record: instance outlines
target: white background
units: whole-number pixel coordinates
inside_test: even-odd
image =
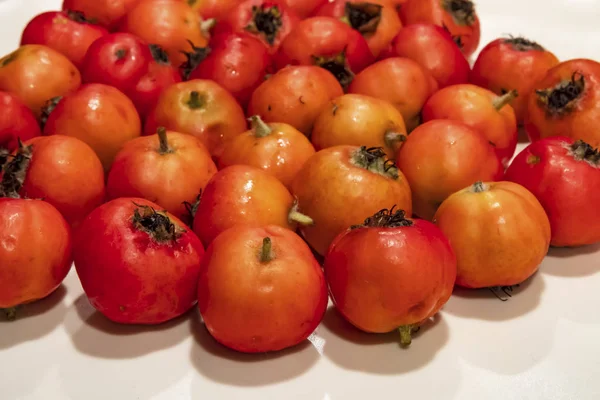
[[[350,328],[330,310],[312,341],[291,350],[268,356],[245,356],[228,351],[215,344],[202,327],[196,313],[154,329],[115,326],[93,311],[83,295],[74,272],[69,276],[64,287],[45,301],[26,307],[17,323],[0,322],[0,399],[78,400],[139,399],[269,399],[336,400],[410,398],[423,400],[470,399],[494,400],[499,399],[600,400],[600,260],[600,245],[575,251],[553,250],[535,277],[517,290],[509,301],[503,303],[486,291],[458,291],[442,312],[435,325],[422,331],[408,351],[398,348],[396,335],[364,335]],[[600,0],[479,0],[476,4],[482,23],[482,46],[501,34],[523,34],[552,50],[563,60],[576,57],[600,58]],[[18,46],[21,30],[30,18],[41,11],[60,8],[60,0],[0,0],[0,50],[3,55]]]

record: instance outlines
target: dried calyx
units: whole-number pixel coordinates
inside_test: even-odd
[[[477,181],[477,182],[473,184],[470,190],[474,193],[481,193],[489,190],[489,185],[481,181]]]
[[[45,105],[42,108],[39,123],[41,128],[43,129],[50,115],[54,110],[62,99],[61,95],[50,99],[46,101]]]
[[[542,46],[535,42],[527,39],[523,37],[512,37],[512,36],[504,40],[504,43],[510,44],[514,50],[523,52],[528,51],[546,51]]]
[[[345,50],[333,57],[319,56],[312,56],[313,64],[325,69],[335,76],[335,77],[343,88],[347,88],[354,78],[354,74],[351,69],[347,61]]]
[[[585,161],[596,167],[600,166],[600,149],[593,148],[592,146],[582,140],[578,140],[573,144],[570,147],[571,152],[576,160],[581,161]]]
[[[0,147],[0,170],[1,172],[3,167],[8,161],[9,156],[10,152],[7,149]]]
[[[572,75],[571,79],[563,81],[556,85],[555,87],[541,90],[536,90],[537,100],[544,105],[548,113],[553,114],[560,114],[571,111],[579,98],[581,97],[585,89],[585,79],[583,74],[576,72]]]
[[[261,6],[252,6],[252,16],[249,24],[244,28],[248,31],[255,34],[260,34],[271,47],[277,38],[279,31],[283,24],[281,11],[277,5],[268,6],[263,5]]]
[[[396,205],[390,209],[385,209],[381,210],[374,215],[366,219],[362,225],[352,227],[352,229],[367,227],[380,227],[385,228],[408,227],[412,226],[415,223],[410,219],[408,219],[404,210],[396,210]]]
[[[271,134],[274,130],[266,123],[265,123],[259,115],[254,115],[248,119],[251,125],[251,128],[254,133],[255,137],[260,138],[265,137]]]
[[[11,308],[0,309],[5,315],[7,320],[9,321],[13,321],[16,320],[17,313],[18,309],[17,307],[9,307]]]
[[[374,33],[377,29],[381,20],[383,7],[382,5],[365,2],[361,3],[355,3],[347,2],[345,5],[345,14],[342,21],[350,25],[354,29],[364,35]]]
[[[399,178],[399,174],[398,169],[393,161],[388,159],[384,150],[380,147],[367,148],[366,146],[362,146],[354,152],[351,156],[350,162],[356,166],[370,171],[395,180]]]
[[[168,54],[163,48],[156,44],[150,44],[149,47],[150,51],[155,62],[161,65],[170,65],[170,60]]]
[[[464,47],[464,44],[462,40],[462,36],[460,35],[453,35],[453,34],[445,23],[442,22],[442,26],[445,31],[449,34],[456,45],[461,49]]]
[[[166,243],[176,241],[185,231],[184,229],[172,223],[172,222],[165,212],[158,212],[151,207],[150,206],[140,205],[134,203],[136,207],[132,219],[133,224],[135,228],[148,234],[152,239],[158,243]]]
[[[186,221],[190,227],[192,225],[200,204],[202,193],[202,191],[200,191],[195,200],[191,203],[186,201],[183,204],[188,214],[188,221]]]
[[[211,47],[196,47],[193,42],[188,40],[189,44],[193,51],[188,52],[184,52],[187,60],[179,66],[180,70],[182,76],[184,80],[188,80],[191,74],[197,67],[200,63],[206,59],[211,52]]]
[[[11,159],[10,155],[3,167],[3,174],[2,179],[0,182],[0,197],[15,198],[20,198],[19,193],[24,183],[29,165],[32,157],[33,145],[25,146],[19,139],[19,148],[16,154]]]
[[[71,20],[78,23],[85,24],[97,24],[97,21],[94,19],[89,19],[85,17],[84,13],[80,11],[76,11],[68,10],[66,13],[67,17]]]
[[[475,8],[473,2],[470,0],[442,0],[442,5],[445,11],[449,13],[452,17],[454,21],[457,25],[465,25],[469,26],[474,24],[476,19]]]

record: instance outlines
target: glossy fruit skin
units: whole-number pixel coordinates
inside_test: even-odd
[[[503,166],[507,167],[515,152],[518,140],[518,130],[515,112],[510,104],[504,105],[499,111],[494,107],[494,100],[499,97],[494,93],[486,89],[470,84],[462,84],[447,87],[438,91],[429,98],[422,110],[422,121],[426,122],[436,119],[450,119],[462,122],[481,133],[494,147],[495,151]]]
[[[87,22],[81,13],[70,11],[48,11],[40,14],[34,17],[26,26],[22,34],[21,41],[21,45],[30,44],[38,44],[45,45],[65,55],[75,66],[79,68],[90,45],[97,39],[108,34],[108,32],[104,27]]]
[[[511,103],[515,111],[518,123],[523,124],[527,110],[528,100],[534,88],[536,82],[543,79],[549,69],[557,65],[559,61],[555,55],[546,49],[538,48],[520,50],[511,44],[509,39],[499,38],[486,45],[479,54],[474,64],[470,77],[471,83],[488,89],[501,96],[504,91],[517,90],[520,96]]]
[[[103,166],[92,148],[82,141],[76,138],[62,135],[55,135],[35,138],[23,144],[32,146],[32,154],[31,159],[20,195],[24,198],[40,198],[54,206],[72,227],[76,228],[88,214],[103,203],[105,199],[105,181]]]
[[[141,124],[140,119],[131,100],[116,88],[101,84],[85,84],[77,91],[63,98],[49,116],[44,128],[44,135],[53,135],[58,134],[75,137],[88,144],[95,151],[103,165],[105,172],[109,170],[117,153],[126,142],[141,135]]]
[[[428,97],[437,90],[438,86],[434,78],[416,62],[407,58],[394,57],[380,61],[368,67],[356,76],[348,88],[348,92],[366,95],[388,101],[396,106],[402,115],[409,132],[418,126],[420,119],[420,112]],[[386,82],[385,86],[382,82]]]
[[[374,147],[383,147],[389,158],[393,159],[402,143],[402,140],[386,140],[389,135],[400,135],[406,137],[407,133],[402,114],[389,102],[368,96],[356,94],[347,94],[331,101],[323,110],[317,119],[311,135],[311,140],[317,151],[327,148],[342,145],[348,145]]]
[[[209,44],[211,50],[209,55],[191,73],[188,79],[204,79],[213,80],[218,83],[232,94],[245,110],[253,92],[266,78],[272,71],[272,58],[268,49],[261,40],[252,35],[245,32],[235,32],[233,33],[223,33],[212,37]]]
[[[470,57],[475,51],[479,44],[481,35],[479,18],[474,7],[469,21],[463,24],[456,21],[452,14],[445,9],[444,4],[460,3],[465,0],[409,0],[401,6],[400,11],[402,22],[406,25],[410,25],[418,23],[425,23],[434,24],[447,29],[455,40],[463,45],[459,46],[466,57]],[[474,2],[469,2],[472,7]]]
[[[144,129],[145,135],[154,134],[157,128],[162,126],[169,130],[193,135],[202,141],[212,155],[217,156],[220,152],[224,143],[230,138],[246,131],[247,123],[242,109],[233,96],[217,83],[209,80],[201,80],[197,79],[176,84],[166,88],[159,98],[153,110],[148,116]],[[199,102],[195,103],[191,102],[194,92],[198,94]]]
[[[179,71],[170,61],[166,52],[154,45],[150,45],[154,59],[148,65],[145,73],[138,81],[134,88],[130,89],[127,93],[128,97],[132,100],[142,120],[145,120],[156,104],[160,96],[166,88],[182,81]]]
[[[550,224],[544,210],[536,198],[525,188],[512,182],[485,183],[489,190],[476,194],[471,186],[452,195],[441,205],[434,218],[435,222],[449,240],[458,259],[457,285],[468,288],[504,287],[522,283],[536,272],[548,251],[550,242]]]
[[[243,165],[234,165],[220,170],[207,184],[202,194],[193,225],[194,231],[207,247],[213,240],[226,230],[235,226],[246,225],[257,226],[276,225],[291,230],[295,230],[295,224],[289,220],[288,215],[293,206],[294,200],[291,194],[283,184],[270,174],[260,169]]]
[[[139,0],[136,4],[126,15],[119,26],[119,31],[132,33],[149,43],[156,44],[163,48],[168,54],[172,62],[176,65],[183,63],[186,59],[184,52],[188,52],[192,50],[190,42],[195,46],[202,47],[206,45],[208,41],[200,27],[200,17],[185,1],[175,0]]]
[[[282,42],[275,57],[275,65],[278,70],[288,65],[315,65],[314,57],[334,58],[341,54],[345,54],[346,62],[352,73],[358,73],[374,61],[373,55],[362,35],[344,23],[334,18],[328,17],[312,17],[299,22]]]
[[[440,204],[452,194],[480,180],[487,181],[497,181],[501,179],[504,173],[504,168],[495,154],[494,149],[480,133],[462,123],[457,121],[442,119],[430,121],[420,126],[412,132],[401,148],[396,158],[397,165],[405,175],[413,192],[413,207],[415,215],[427,220],[431,220]]]
[[[79,229],[75,244],[74,259],[75,267],[83,288],[93,307],[109,319],[117,323],[153,325],[162,323],[184,314],[196,304],[197,285],[204,248],[198,239],[182,222],[172,215],[167,214],[171,222],[178,229],[183,229],[181,236],[175,240],[166,242],[155,241],[149,234],[136,228],[133,222],[134,210],[140,206],[148,206],[160,211],[160,206],[140,198],[120,198],[107,203],[98,208],[87,217]]]
[[[328,299],[326,285],[322,270],[306,244],[292,231],[276,226],[254,227],[241,226],[227,230],[214,241],[208,249],[202,264],[198,289],[199,309],[207,329],[216,340],[225,346],[240,352],[257,353],[277,351],[294,346],[304,341],[317,328],[325,313]],[[265,237],[271,238],[274,259],[266,263],[261,263],[259,256]]]
[[[300,17],[285,5],[285,0],[245,0],[232,9],[225,17],[218,22],[213,32],[216,34],[232,32],[249,32],[254,36],[261,40],[270,51],[270,54],[275,54],[281,43],[285,38],[300,21]],[[280,15],[281,25],[271,39],[260,32],[251,32],[246,28],[253,23],[253,7],[266,11],[275,6]]]
[[[35,116],[31,110],[16,96],[12,93],[0,91],[0,149],[5,149],[9,151],[15,150],[18,146],[18,138],[22,141],[26,141],[30,139],[41,135],[41,131]]]
[[[351,226],[362,223],[367,218],[379,210],[396,204],[398,208],[405,210],[408,215],[412,215],[411,196],[411,189],[404,175],[399,171],[397,180],[364,169],[351,163],[352,154],[358,150],[358,146],[336,146],[319,151],[305,163],[292,184],[292,194],[297,198],[300,212],[309,216],[314,220],[314,225],[301,227],[302,234],[311,247],[319,254],[324,255],[336,236]]]
[[[119,22],[125,15],[139,0],[63,0],[62,10],[73,10],[83,12],[86,18],[93,19],[110,30],[114,30],[117,26]]]
[[[71,61],[60,53],[46,46],[40,45],[24,45],[0,60],[0,90],[13,93],[38,116],[47,100],[75,91],[81,85],[81,77],[79,71]]]
[[[315,153],[315,149],[306,136],[290,125],[281,123],[272,123],[268,125],[273,131],[266,137],[257,137],[254,131],[250,130],[233,138],[227,142],[223,152],[220,156],[218,162],[219,169],[238,164],[246,165],[261,169],[274,176],[289,189],[295,177],[306,161]]]
[[[213,18],[217,20],[221,20],[224,17],[236,6],[244,0],[185,0],[190,6],[194,10],[205,20]]]
[[[381,53],[380,58],[401,57],[409,58],[417,62],[435,78],[440,88],[452,85],[467,83],[469,79],[470,67],[467,60],[448,32],[441,27],[431,24],[413,24],[402,28],[392,41],[390,47]]]
[[[146,72],[149,64],[153,59],[147,43],[134,35],[127,33],[114,33],[96,40],[90,47],[84,59],[81,71],[83,83],[99,83],[112,86],[125,93],[129,92]]]
[[[537,197],[549,217],[552,235],[551,245],[559,247],[572,247],[592,244],[600,242],[600,211],[597,206],[600,201],[600,195],[597,189],[600,184],[600,166],[576,157],[570,147],[576,142],[572,139],[567,137],[553,137],[540,140],[531,144],[517,156],[506,172],[505,180],[514,182],[523,186]]]
[[[417,325],[434,316],[450,298],[455,284],[457,265],[456,258],[450,244],[441,231],[432,223],[422,220],[411,220],[414,225],[402,227],[363,227],[355,229],[349,229],[339,235],[329,248],[324,265],[325,273],[331,295],[336,308],[349,322],[359,329],[372,333],[386,333],[403,326]]]
[[[163,209],[182,220],[187,220],[188,214],[184,202],[194,203],[197,196],[217,170],[206,147],[196,138],[190,135],[166,131],[170,153],[160,154],[160,144],[158,135],[147,136],[135,139],[125,144],[116,157],[108,176],[107,185],[107,191],[109,199],[113,199],[121,197],[139,197],[147,199],[159,205]]]
[[[536,93],[530,96],[528,102],[528,112],[525,122],[525,128],[531,140],[536,141],[542,138],[557,136],[567,136],[576,140],[580,138],[595,148],[600,147],[600,131],[596,128],[600,122],[600,63],[585,59],[573,59],[559,64],[548,71],[545,77],[534,85],[535,90],[541,90],[552,88],[559,83],[583,77],[585,85],[580,97],[570,106],[562,112],[554,112],[550,110],[541,102]]]
[[[344,91],[334,76],[322,68],[314,66],[289,66],[280,70],[260,85],[254,92],[248,105],[247,116],[260,115],[265,122],[280,122],[290,124],[309,137],[315,121],[323,108],[330,101],[342,95]]]
[[[366,2],[382,6],[380,20],[374,32],[370,33],[366,32],[363,34],[373,55],[377,58],[383,50],[389,46],[392,40],[402,28],[402,23],[394,6],[390,0],[370,0]],[[339,19],[346,17],[345,9],[347,3],[365,3],[363,0],[334,0],[324,4],[316,11],[315,15],[320,16],[333,17]]]
[[[49,295],[59,287],[71,268],[72,260],[72,237],[70,229],[67,223],[57,210],[48,203],[40,200],[0,198],[0,259],[2,263],[0,270],[0,308],[9,308],[39,300]]]
[[[296,13],[299,17],[303,19],[316,15],[320,7],[327,3],[328,0],[285,0],[285,4]]]

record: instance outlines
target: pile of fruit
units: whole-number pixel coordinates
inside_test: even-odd
[[[412,332],[436,314],[450,298],[455,285],[474,289],[517,285],[534,275],[551,246],[571,247],[600,243],[600,64],[589,59],[559,60],[546,48],[523,37],[501,37],[485,46],[471,67],[468,60],[480,43],[480,26],[475,6],[468,0],[65,0],[62,11],[40,13],[23,30],[20,48],[0,59],[0,306],[10,318],[18,317],[18,307],[46,297],[59,286],[73,265],[91,305],[110,320],[124,324],[161,324],[198,307],[207,330],[219,343],[242,352],[277,351],[303,342],[321,322],[330,298],[343,317],[362,331],[377,333],[399,330],[402,345],[410,344]],[[514,158],[521,125],[532,143]]]

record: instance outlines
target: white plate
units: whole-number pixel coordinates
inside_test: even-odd
[[[514,292],[510,301],[501,302],[489,292],[458,292],[446,306],[436,324],[419,335],[408,350],[399,349],[396,335],[365,335],[351,329],[330,310],[312,341],[291,350],[269,356],[246,356],[231,352],[215,344],[200,324],[196,313],[154,329],[115,326],[94,312],[83,295],[75,274],[71,273],[64,286],[48,299],[27,307],[15,323],[0,322],[0,399],[80,400],[189,399],[270,399],[338,400],[407,398],[441,400],[451,399],[512,400],[600,400],[600,314],[597,309],[600,302],[600,245],[576,250],[552,250],[536,276]],[[482,45],[502,34],[523,34],[551,49],[562,59],[581,57],[600,59],[600,0],[478,0],[477,7],[482,23]],[[60,8],[60,0],[0,0],[0,50],[3,55],[17,46],[21,30],[30,18],[41,11]]]

